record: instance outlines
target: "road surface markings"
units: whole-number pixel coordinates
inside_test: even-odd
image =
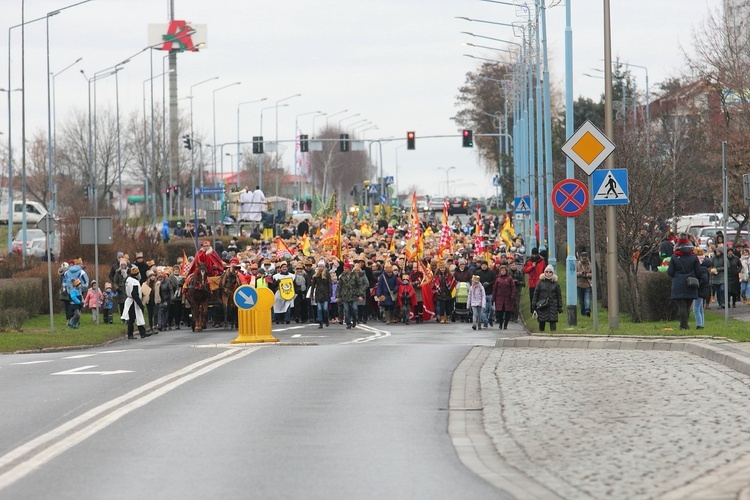
[[[273,330],[274,332],[278,332],[292,330],[304,328],[307,326],[305,325],[301,326],[297,326],[282,328]]]
[[[99,365],[90,365],[50,374],[53,375],[109,375],[118,374],[131,373],[134,371],[126,370],[98,371],[84,371],[93,368],[95,368]]]
[[[373,335],[366,337],[360,338],[347,342],[343,342],[343,344],[356,343],[363,343],[370,342],[374,340],[381,339],[387,337],[391,335],[391,333],[387,331],[377,329],[368,325],[361,324],[356,327],[357,328],[364,330],[373,334]]]
[[[303,337],[308,338],[328,338],[328,336],[322,335],[306,335]],[[304,336],[301,334],[295,334],[290,337],[292,338],[301,338]]]
[[[46,363],[50,363],[54,361],[55,360],[40,360],[38,361],[34,361],[15,363],[11,364],[12,366],[27,365],[39,364]]]
[[[98,354],[94,353],[96,354],[85,354],[71,356],[61,358],[63,359],[79,359],[96,356]]]
[[[209,358],[200,361],[155,380],[101,405],[14,449],[0,457],[0,491],[42,466],[64,452],[137,409],[194,379],[226,364],[250,354],[260,347],[245,349],[231,349]]]

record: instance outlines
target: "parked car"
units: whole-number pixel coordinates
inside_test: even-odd
[[[45,237],[44,232],[39,229],[35,229],[27,228],[26,233],[26,242],[27,254],[28,254],[32,241],[40,239],[43,241]],[[16,235],[13,239],[12,244],[12,249],[13,253],[21,253],[23,242],[22,230],[19,230]]]
[[[469,208],[471,209],[472,213],[476,211],[477,207],[484,213],[487,211],[488,207],[485,199],[479,198],[469,198]]]
[[[429,201],[427,205],[429,211],[434,212],[441,212],[443,209],[443,204],[444,198],[440,197],[430,197]]]
[[[46,261],[47,257],[47,250],[46,241],[43,237],[42,239],[35,239],[27,243],[28,250],[27,251],[27,255],[37,258],[41,260]],[[54,250],[51,250],[50,255],[52,261],[55,262],[55,255]]]

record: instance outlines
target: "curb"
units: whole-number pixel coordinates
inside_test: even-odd
[[[669,340],[665,339],[655,340],[648,340],[641,338],[597,338],[587,337],[569,338],[571,337],[558,338],[531,336],[502,339],[496,340],[495,348],[513,348],[517,347],[536,348],[608,349],[617,350],[645,350],[678,351],[688,352],[718,363],[745,375],[750,375],[750,353],[732,347],[729,342],[720,344],[709,344],[697,341]]]

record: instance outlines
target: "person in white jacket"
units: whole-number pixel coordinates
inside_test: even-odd
[[[750,297],[748,291],[750,288],[749,282],[750,274],[750,249],[744,248],[741,255],[740,259],[741,267],[740,275],[741,287],[741,298],[743,302],[745,301],[750,304]]]
[[[127,329],[128,339],[135,339],[134,332],[134,323],[136,324],[141,338],[149,337],[151,334],[146,332],[143,311],[143,306],[140,281],[138,280],[139,270],[137,266],[132,266],[130,270],[130,274],[125,283],[126,299],[124,305],[124,311],[121,318],[127,322]]]

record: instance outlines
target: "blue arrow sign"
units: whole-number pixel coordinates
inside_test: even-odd
[[[592,174],[592,181],[593,191],[591,195],[593,199],[593,205],[597,206],[602,205],[608,205],[629,204],[629,194],[627,169],[597,169]]]
[[[234,296],[234,300],[237,307],[241,309],[248,310],[252,309],[258,303],[258,295],[256,290],[251,285],[242,285],[236,289]]]
[[[380,198],[379,196],[381,202],[385,203],[387,200],[387,199],[386,195],[382,194],[381,193]]]

